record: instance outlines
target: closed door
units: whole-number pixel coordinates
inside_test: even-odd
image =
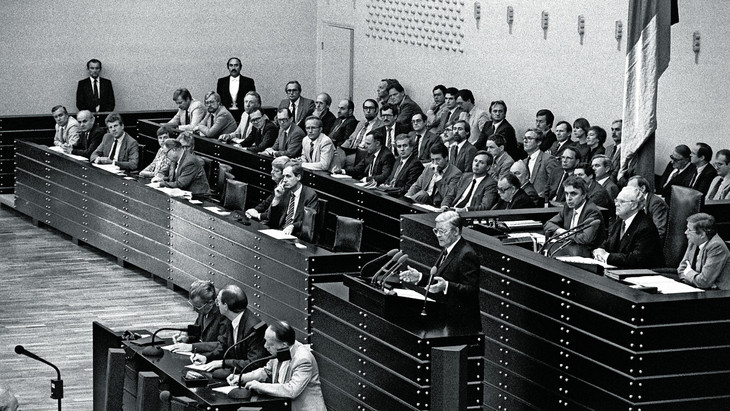
[[[322,62],[320,74],[320,79],[321,91],[326,92],[331,96],[333,102],[331,107],[335,109],[339,101],[345,99],[352,99],[353,91],[353,53],[354,31],[352,28],[324,24],[322,32],[321,50]]]

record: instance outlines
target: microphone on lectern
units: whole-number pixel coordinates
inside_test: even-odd
[[[421,316],[426,316],[427,314],[426,310],[426,306],[428,298],[428,290],[430,286],[434,276],[438,269],[435,266],[431,267],[430,272],[429,279],[426,286],[426,291],[424,295],[424,301],[422,309]]]
[[[223,379],[232,373],[226,369],[225,365],[225,361],[229,352],[235,347],[247,341],[254,336],[256,336],[261,329],[266,327],[266,322],[261,321],[252,327],[252,332],[240,341],[239,341],[232,345],[227,349],[223,355],[222,360],[222,367],[213,371],[212,376],[217,379]]]
[[[398,249],[391,249],[387,253],[372,260],[363,265],[361,272],[361,276],[364,278],[368,278],[372,279],[372,276],[367,274],[373,271],[378,273],[382,267],[380,265],[392,258],[398,251]],[[375,267],[380,267],[376,270]]]
[[[163,355],[163,350],[159,346],[155,346],[155,338],[158,332],[163,331],[183,331],[187,332],[191,336],[199,336],[201,330],[199,326],[192,324],[184,328],[161,328],[155,331],[152,336],[150,344],[152,345],[145,348],[142,352],[143,355],[153,357],[158,357]]]
[[[387,281],[408,259],[408,254],[403,254],[397,261],[382,277],[383,279],[379,282],[381,290],[382,288],[383,290]]]
[[[397,262],[401,257],[404,253],[401,251],[397,251],[397,253],[391,257],[391,259],[378,270],[374,275],[371,282],[372,286],[377,286],[379,280],[392,266],[390,265]]]

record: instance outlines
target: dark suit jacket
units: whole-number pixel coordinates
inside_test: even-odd
[[[717,171],[712,164],[707,164],[696,178],[694,184],[692,188],[701,192],[705,195],[708,193],[710,185],[712,181],[717,175]]]
[[[398,170],[400,159],[396,159],[393,165],[391,174],[387,178],[386,183],[392,186],[400,189],[399,195],[406,193],[419,177],[424,168],[422,164],[415,154],[414,152],[407,160],[406,162],[399,172],[397,176],[395,175]]]
[[[325,133],[329,136],[335,146],[335,147],[339,147],[355,130],[358,124],[357,119],[353,116],[345,118],[337,118],[334,123],[330,131]]]
[[[521,188],[517,190],[510,202],[506,202],[500,198],[497,202],[492,208],[494,210],[517,209],[526,208],[531,208],[535,207],[535,205],[529,196]]]
[[[273,146],[277,139],[278,133],[278,127],[270,121],[266,120],[261,130],[255,127],[253,127],[247,138],[241,142],[241,146],[249,148],[249,151],[257,153],[264,151],[265,149]]]
[[[430,149],[435,143],[440,141],[440,137],[432,130],[430,129],[422,133],[424,134],[417,142],[415,141],[416,135],[416,131],[412,131],[408,134],[414,139],[414,141],[418,145],[414,148],[414,152],[418,155],[419,161],[426,162],[430,161]]]
[[[559,159],[565,149],[569,148],[574,148],[575,145],[576,144],[569,139],[562,143],[562,144],[556,140],[550,148],[550,155],[556,158]]]
[[[557,199],[557,201],[562,202],[564,201],[564,192],[561,186],[561,182],[563,179],[563,175],[565,171],[562,167],[558,166],[558,167],[553,168],[548,177],[548,181],[546,201],[550,201],[558,194],[560,194]],[[572,174],[572,171],[568,174]]]
[[[602,184],[603,186],[611,197],[612,199],[616,198],[620,190],[610,176],[606,181]]]
[[[600,211],[597,206],[587,199],[577,224],[583,224],[586,220],[593,219],[598,219],[602,223],[597,227],[592,227],[571,236],[572,242],[580,247],[572,254],[577,254],[586,257],[591,257],[591,251],[604,241],[606,237],[604,221]],[[558,228],[567,229],[573,217],[574,210],[564,205],[559,213],[544,224],[545,235],[548,237],[552,236]]]
[[[451,163],[464,173],[471,172],[472,168],[472,163],[475,156],[478,150],[470,143],[466,141],[463,146],[459,149],[455,158],[451,158]],[[451,152],[454,146],[450,146],[449,151]]]
[[[433,191],[430,197],[426,191],[433,177],[434,173],[433,167],[430,166],[426,167],[416,181],[407,192],[406,196],[417,202],[431,205],[440,206],[444,197],[452,187],[455,187],[462,175],[462,172],[452,165],[448,165],[441,180],[435,183]]]
[[[352,167],[345,168],[346,173],[356,179],[361,179],[365,177],[370,177],[379,184],[384,183],[388,178],[392,172],[395,159],[392,153],[383,146],[378,153],[377,158],[370,154]],[[368,172],[373,161],[374,165],[372,175],[368,176]]]
[[[93,128],[88,132],[79,132],[79,139],[78,141],[72,150],[72,154],[89,158],[96,149],[101,143],[105,133],[102,128],[95,124]]]
[[[138,166],[139,150],[137,141],[125,132],[121,139],[121,143],[117,149],[119,153],[117,165],[124,170],[137,170]],[[90,160],[92,163],[98,157],[108,157],[110,154],[114,140],[113,136],[108,133],[104,135],[101,143],[91,155]]]
[[[285,138],[285,133],[288,129],[279,129],[278,135],[273,147],[275,157],[285,155],[291,158],[295,158],[300,156],[302,151],[302,141],[305,135],[304,131],[294,123],[291,123]]]
[[[411,130],[411,122],[413,115],[423,112],[419,105],[412,100],[407,94],[398,107],[398,115],[396,119],[396,122],[404,126],[407,130],[405,131],[406,133]]]
[[[696,167],[692,164],[689,164],[684,170],[680,172],[669,181],[669,177],[673,170],[672,163],[669,162],[656,187],[656,192],[664,197],[668,203],[671,196],[671,187],[674,185],[689,187],[693,176],[696,171]]]
[[[230,321],[225,316],[221,315],[217,305],[213,304],[211,311],[205,316],[199,313],[194,324],[201,328],[201,335],[196,339],[188,339],[187,343],[192,343],[193,347],[193,352],[203,354],[209,360],[221,358],[224,351],[221,341],[225,341],[226,335],[229,331]]]
[[[448,282],[447,294],[429,294],[430,297],[439,302],[446,304],[450,317],[462,319],[481,330],[480,317],[479,294],[480,272],[480,263],[479,258],[473,249],[463,238],[459,238],[454,247],[437,268],[435,276],[441,277]],[[429,275],[424,275],[418,285],[426,286]],[[436,261],[440,261],[445,250],[444,249]]]
[[[336,120],[335,114],[328,110],[320,117],[322,121],[322,133],[329,135],[333,127]],[[298,124],[300,128],[305,129],[306,118],[303,118]]]
[[[469,211],[477,211],[488,210],[492,208],[499,198],[497,194],[497,182],[492,177],[487,175],[474,190],[475,192],[472,197],[472,201],[467,206]],[[472,172],[462,174],[459,181],[445,196],[441,204],[442,207],[455,207],[464,193],[468,190],[474,176]]]
[[[264,332],[260,329],[258,337],[252,337],[247,341],[235,347],[229,353],[225,363],[230,366],[232,362],[238,373],[251,362],[269,355],[264,346]],[[261,321],[259,317],[254,313],[246,308],[239,323],[236,341],[241,341],[253,332],[253,327]],[[227,330],[224,341],[220,344],[222,348],[220,356],[213,359],[222,359],[222,356],[226,349],[234,344],[233,333],[233,327],[231,321],[226,321],[227,325]]]
[[[297,206],[293,221],[294,228],[291,235],[298,235],[301,231],[304,214],[304,207],[309,207],[318,212],[318,197],[316,193],[312,188],[302,185],[302,190],[299,197]],[[262,217],[262,220],[268,220],[268,225],[272,228],[281,229],[285,228],[286,215],[291,193],[288,189],[282,196],[281,200],[276,206],[270,205],[266,214],[266,218]]]
[[[298,125],[300,123],[314,112],[315,106],[313,100],[300,96],[298,104],[296,110],[294,122]],[[283,99],[280,103],[278,107],[280,109],[285,108],[289,108],[291,103],[290,99]],[[304,129],[303,127],[300,128]]]
[[[499,127],[495,130],[492,122],[487,122],[484,126],[479,138],[474,145],[479,150],[486,149],[486,142],[491,135],[496,134],[502,135],[505,140],[505,151],[516,161],[525,158],[526,154],[523,149],[519,148],[517,143],[515,130],[511,124],[505,119],[499,124]]]
[[[528,196],[536,207],[542,207],[545,201],[545,198],[541,197],[532,184],[528,180],[528,182],[524,184],[521,188]]]
[[[88,110],[92,112],[96,112],[96,105],[100,106],[99,112],[109,112],[114,111],[115,105],[115,98],[111,80],[99,77],[99,93],[100,97],[97,99],[93,92],[93,88],[91,82],[88,77],[81,80],[78,83],[76,95],[76,105],[79,110]]]
[[[236,98],[236,105],[241,112],[244,106],[244,99],[246,94],[250,91],[256,91],[255,82],[253,79],[239,74],[239,89]],[[230,84],[230,76],[226,76],[218,79],[216,90],[221,98],[221,104],[228,109],[231,108],[233,101],[229,90]]]
[[[594,156],[599,155],[604,155],[606,151],[604,146],[599,144],[595,149],[589,149],[589,150],[586,156],[582,158],[581,163],[585,163],[590,165]]]
[[[604,208],[608,209],[611,215],[615,210],[615,205],[613,200],[610,195],[604,187],[598,184],[594,179],[589,186],[587,196],[590,201],[596,205]]]
[[[635,217],[621,239],[620,235],[622,219],[617,217],[610,228],[608,237],[601,247],[610,253],[607,259],[607,263],[621,268],[640,268],[663,267],[664,261],[662,247],[656,227],[652,221],[641,209]]]
[[[194,195],[204,195],[209,193],[210,188],[206,174],[203,166],[203,162],[193,154],[185,152],[177,162],[170,165],[168,177],[164,183],[166,187],[177,188],[189,191]]]
[[[550,150],[553,145],[553,144],[557,142],[557,138],[555,134],[552,130],[548,130],[548,132],[544,134],[544,136],[539,148],[541,151],[546,152]]]

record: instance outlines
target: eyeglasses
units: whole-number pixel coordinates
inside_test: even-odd
[[[500,193],[504,193],[513,188],[515,187],[510,186],[508,187],[502,188],[498,187],[497,190]]]
[[[438,236],[443,236],[449,233],[450,230],[448,229],[439,229],[435,228],[431,230],[433,231],[433,233]]]
[[[297,89],[286,89],[286,93],[295,93],[300,91]]]
[[[323,127],[317,126],[308,126],[304,128],[307,130],[316,130],[321,128]]]
[[[250,118],[250,121],[255,122],[260,120],[264,118],[261,116],[262,117]]]
[[[188,303],[195,311],[199,311],[206,307],[208,305],[214,302],[215,301],[208,302],[200,306],[196,306],[189,300],[188,299]],[[216,300],[217,302],[217,299]]]
[[[615,204],[620,205],[628,203],[633,203],[637,201],[633,200],[626,200],[618,199],[618,198],[614,200],[614,202]]]
[[[391,118],[395,116],[392,114],[382,114],[382,112],[380,116],[384,118]]]
[[[205,105],[209,106],[217,103],[217,101],[213,100],[209,100],[211,101],[205,101]]]

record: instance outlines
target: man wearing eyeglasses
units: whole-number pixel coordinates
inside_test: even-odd
[[[696,170],[695,166],[690,162],[691,152],[690,148],[686,145],[682,144],[675,147],[674,151],[670,156],[670,161],[665,170],[656,187],[657,193],[663,196],[668,203],[670,202],[671,188],[674,185],[689,187],[693,176]]]
[[[201,123],[194,127],[193,131],[197,132],[203,136],[217,139],[221,134],[234,132],[237,127],[235,119],[227,109],[221,104],[220,95],[214,91],[210,91],[205,97],[205,103],[208,113]]]
[[[624,187],[615,200],[616,212],[617,217],[610,227],[608,237],[601,246],[593,251],[593,257],[599,261],[622,268],[643,268],[660,267],[664,265],[664,260],[659,235],[656,227],[650,218],[643,212],[642,193],[635,187]]]
[[[574,170],[581,161],[580,153],[573,147],[568,147],[563,152],[560,158],[560,167],[554,167],[550,173],[548,178],[548,182],[546,199],[555,203],[563,203],[565,200],[565,194],[563,188],[563,183],[568,177],[572,175]]]
[[[704,200],[725,200],[730,199],[730,150],[726,149],[721,149],[716,153],[713,165],[717,171],[717,175],[711,183],[707,194]]]
[[[243,112],[241,115],[238,127],[231,133],[223,133],[217,138],[221,141],[226,142],[231,142],[239,144],[248,137],[253,129],[249,116],[252,111],[261,107],[261,97],[256,91],[250,91],[243,97]]]
[[[421,162],[430,162],[430,147],[436,143],[441,141],[438,136],[433,130],[428,128],[426,124],[426,115],[419,113],[413,116],[411,121],[413,130],[408,134],[413,138],[415,146],[414,151],[416,155]]]
[[[253,127],[252,131],[246,139],[241,144],[242,147],[247,150],[256,153],[261,152],[273,146],[277,138],[278,129],[273,123],[266,118],[261,109],[256,109],[249,114],[249,120]]]
[[[379,105],[374,99],[366,99],[362,106],[364,119],[358,123],[355,129],[341,145],[337,149],[339,154],[335,157],[338,159],[338,167],[342,169],[353,166],[363,159],[367,154],[362,145],[364,138],[370,131],[384,126],[383,120],[378,117]]]
[[[540,149],[544,140],[542,131],[537,129],[528,129],[525,133],[523,139],[524,148],[528,157],[520,161],[525,164],[529,172],[529,181],[537,192],[543,203],[545,194],[548,187],[548,177],[553,169],[557,167],[557,162],[551,160],[551,154]]]
[[[313,113],[315,109],[315,105],[313,100],[301,96],[301,84],[297,81],[289,81],[285,87],[285,92],[288,97],[281,101],[278,107],[280,108],[288,108],[292,114],[295,123],[301,126],[301,123]]]
[[[471,246],[461,236],[462,220],[456,211],[447,211],[438,215],[435,220],[436,225],[433,231],[442,250],[437,259],[432,269],[433,277],[429,285],[429,276],[409,266],[407,270],[401,272],[399,276],[401,281],[426,287],[429,297],[444,304],[447,310],[446,314],[455,321],[463,321],[477,330],[481,329],[479,302],[480,263],[479,258]]]
[[[302,167],[309,170],[313,170],[326,171],[330,170],[333,164],[334,150],[334,146],[330,138],[322,132],[322,121],[317,117],[311,116],[306,119],[305,130],[307,134],[302,141]]]
[[[201,197],[207,195],[210,190],[209,184],[203,166],[203,161],[198,159],[195,155],[186,151],[178,140],[168,139],[162,144],[167,151],[166,156],[172,163],[169,169],[169,174],[167,178],[159,182],[161,187],[167,187],[190,191],[194,197]]]
[[[224,342],[228,328],[228,321],[220,312],[215,302],[217,294],[214,284],[210,281],[197,280],[190,286],[188,303],[198,315],[194,324],[200,327],[201,333],[199,339],[182,334],[172,339],[175,343],[171,351],[176,352],[190,352],[204,355],[210,360],[221,358],[224,348],[220,342]]]
[[[302,143],[305,133],[300,127],[295,124],[291,116],[291,113],[288,108],[278,109],[276,120],[279,125],[278,135],[273,146],[265,150],[263,154],[274,156],[287,156],[291,158],[296,158],[300,156],[302,152]]]
[[[497,187],[497,191],[500,198],[492,209],[494,210],[517,209],[534,207],[534,203],[526,193],[520,187],[520,181],[514,174],[507,174],[498,180]]]

